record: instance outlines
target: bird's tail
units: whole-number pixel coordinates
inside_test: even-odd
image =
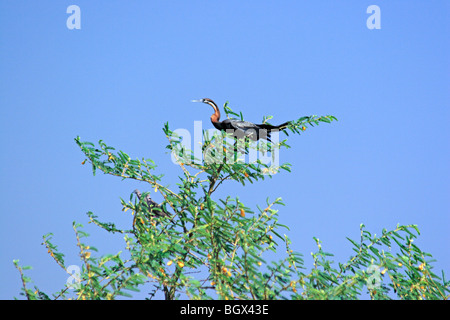
[[[279,130],[283,130],[285,129],[290,125],[291,121],[287,121],[289,122],[286,122],[280,125],[276,126],[274,127]]]
[[[281,130],[279,131],[286,129],[291,122],[292,121],[289,121],[282,124],[275,126],[267,124],[263,124],[259,125],[262,129],[271,130]]]

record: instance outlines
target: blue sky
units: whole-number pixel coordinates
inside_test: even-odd
[[[449,245],[450,118],[449,3],[444,1],[263,1],[0,1],[0,168],[1,182],[0,251],[1,299],[18,298],[21,282],[12,259],[34,267],[28,274],[42,291],[52,293],[62,288],[67,276],[52,260],[41,243],[43,234],[54,232],[54,242],[66,256],[66,265],[79,264],[72,226],[73,220],[87,225],[86,211],[92,211],[102,219],[126,227],[132,218],[121,211],[120,197],[127,199],[136,187],[146,190],[144,185],[99,174],[94,177],[89,166],[82,166],[83,156],[73,140],[78,134],[83,140],[96,142],[100,139],[135,158],[152,158],[158,165],[157,172],[166,174],[164,182],[174,187],[181,172],[165,151],[166,140],[161,128],[167,120],[172,129],[183,128],[193,130],[194,121],[202,120],[204,129],[211,128],[209,106],[191,103],[190,99],[211,98],[221,106],[226,100],[234,110],[242,111],[247,121],[260,122],[264,115],[274,115],[273,124],[313,114],[336,116],[340,121],[307,130],[302,136],[290,135],[288,142],[292,148],[280,153],[280,161],[292,163],[292,173],[281,173],[260,183],[243,187],[233,183],[224,186],[217,196],[236,195],[251,208],[281,196],[286,206],[279,208],[280,222],[289,226],[293,249],[304,254],[306,267],[312,267],[311,251],[315,250],[314,236],[322,241],[324,250],[335,254],[335,261],[345,261],[353,253],[346,237],[358,240],[360,223],[364,223],[370,232],[380,234],[383,228],[395,228],[396,224],[417,224],[422,232],[416,244],[437,259],[435,271],[450,271]],[[112,236],[89,225],[90,244],[98,248],[101,254],[116,253],[124,248],[121,236]],[[81,8],[81,30],[68,30],[66,8],[73,3]],[[366,25],[368,5],[377,4],[381,11],[381,30],[369,30]],[[156,201],[162,201],[159,195],[152,194]]]

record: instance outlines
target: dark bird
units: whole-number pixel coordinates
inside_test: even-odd
[[[170,217],[170,214],[154,201],[151,198],[149,194],[148,193],[144,199],[150,213],[151,214],[157,217]],[[140,202],[141,200],[142,193],[137,189],[132,192],[136,194],[136,195],[139,200]]]
[[[192,102],[200,102],[205,103],[211,106],[214,110],[214,114],[211,115],[211,121],[215,128],[219,130],[228,132],[233,133],[236,137],[241,139],[247,137],[254,141],[256,141],[260,139],[264,139],[270,142],[270,136],[272,131],[279,131],[285,129],[290,123],[290,121],[277,126],[275,126],[268,124],[256,124],[246,121],[230,119],[226,119],[220,122],[220,111],[219,109],[213,100],[206,98],[198,100],[192,100]]]

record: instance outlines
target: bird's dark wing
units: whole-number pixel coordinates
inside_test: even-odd
[[[257,138],[259,135],[258,130],[258,126],[253,123],[247,121],[226,119],[222,122],[223,126],[227,129],[222,129],[225,130],[229,129],[233,130],[232,134],[238,138],[241,139],[245,137],[247,137],[253,140],[257,140]]]
[[[151,198],[149,194],[147,194],[145,198],[145,200],[149,208],[158,207],[158,205],[155,201],[154,202]]]
[[[264,139],[270,141],[270,137],[271,131],[276,130],[282,130],[286,128],[291,122],[286,122],[280,125],[275,126],[268,124],[255,124],[251,122],[239,120],[233,120],[227,119],[221,122],[221,130],[233,130],[232,134],[240,139],[246,137],[254,141],[261,139]]]
[[[256,129],[258,128],[257,125],[251,122],[238,120],[234,122],[233,121],[233,125],[237,128],[244,129],[242,130],[252,129],[250,128]]]
[[[149,194],[147,194],[145,198],[145,203],[146,203],[150,213],[154,215],[159,217],[161,216],[165,216],[170,217],[170,214],[164,210],[163,209],[163,208],[154,201],[151,198]],[[142,193],[137,189],[133,191],[136,195],[139,201],[141,200]]]
[[[148,193],[145,199],[146,202],[148,207],[152,214],[154,214],[157,216],[171,217],[170,216],[170,214],[164,210],[161,206],[151,199],[150,195]]]

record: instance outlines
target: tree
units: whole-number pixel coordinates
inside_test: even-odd
[[[163,129],[168,141],[168,148],[181,169],[182,175],[176,191],[168,188],[163,181],[163,176],[154,174],[155,164],[151,159],[131,159],[125,152],[117,151],[100,140],[97,146],[90,142],[83,142],[78,136],[75,140],[86,158],[82,163],[91,162],[94,175],[98,169],[106,174],[144,182],[165,198],[160,206],[148,207],[146,199],[150,192],[145,192],[139,198],[131,191],[129,201],[121,200],[123,211],[129,211],[133,214],[129,229],[120,229],[113,223],[100,221],[94,213],[88,212],[89,221],[107,232],[120,234],[126,241],[126,254],[119,253],[96,256],[96,249],[85,242],[88,235],[81,224],[73,222],[82,267],[72,286],[66,284],[59,292],[49,295],[36,288],[26,288],[30,279],[22,272],[30,267],[21,267],[16,259],[14,263],[20,274],[23,284],[22,293],[28,299],[113,299],[119,296],[133,297],[131,293],[150,286],[149,299],[161,292],[167,300],[178,298],[205,299],[357,299],[367,293],[373,299],[448,299],[449,285],[442,272],[442,277],[433,273],[431,255],[420,250],[412,241],[420,234],[416,225],[398,226],[391,231],[383,230],[381,236],[372,235],[362,224],[360,241],[349,240],[355,253],[349,260],[336,266],[330,259],[333,255],[323,250],[321,242],[315,238],[318,250],[311,255],[314,262],[311,270],[307,271],[302,255],[291,249],[291,240],[281,232],[288,227],[278,223],[278,212],[283,203],[281,199],[267,200],[265,205],[254,210],[236,198],[216,199],[214,192],[224,183],[253,183],[269,177],[281,170],[290,172],[290,164],[270,165],[260,160],[242,162],[242,156],[249,155],[253,150],[274,155],[277,148],[288,148],[287,140],[255,143],[239,140],[222,133],[210,136],[205,132],[202,147],[204,159],[200,162],[191,150],[186,149],[178,135],[171,131],[167,122]],[[299,134],[321,122],[329,123],[337,119],[333,116],[312,116],[300,118],[289,125],[289,132]],[[65,265],[64,255],[56,250],[51,233],[44,236],[43,244],[59,266],[72,276],[72,271]],[[265,261],[270,251],[285,255],[280,261]],[[224,107],[227,116],[243,118],[242,114],[234,113],[226,103]],[[171,215],[152,214],[151,210],[161,210]],[[266,122],[272,117],[265,117],[262,122]]]

